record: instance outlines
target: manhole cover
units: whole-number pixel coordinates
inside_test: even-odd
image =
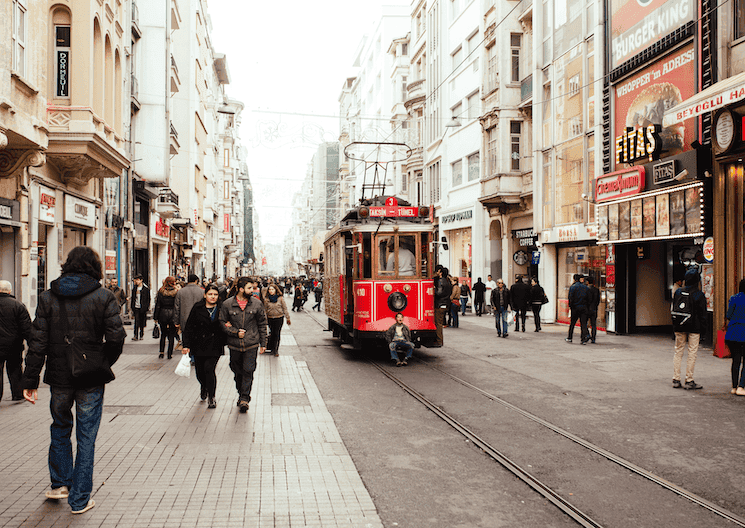
[[[310,404],[306,393],[272,393],[272,406],[309,406]]]
[[[514,354],[505,353],[503,354],[491,354],[486,357],[504,359],[510,359],[520,357]]]
[[[104,405],[103,410],[104,413],[124,415],[143,415],[147,413],[151,408],[151,406],[124,406]]]

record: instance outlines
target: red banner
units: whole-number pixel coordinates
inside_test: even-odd
[[[230,214],[225,212],[224,217],[224,232],[230,232]]]

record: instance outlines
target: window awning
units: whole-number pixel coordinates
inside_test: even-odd
[[[743,72],[718,82],[665,112],[663,127],[668,126],[705,113],[718,110],[738,101],[745,100],[745,72]]]

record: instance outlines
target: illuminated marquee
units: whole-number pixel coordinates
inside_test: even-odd
[[[625,163],[630,163],[646,157],[651,161],[658,159],[662,148],[662,141],[660,137],[661,126],[657,124],[652,124],[636,129],[627,126],[625,133],[617,137],[615,141],[616,151],[616,164]]]
[[[613,199],[634,195],[643,191],[645,187],[645,171],[644,167],[637,167],[630,169],[626,169],[612,173],[600,175],[595,179],[595,198],[596,202],[600,202]]]

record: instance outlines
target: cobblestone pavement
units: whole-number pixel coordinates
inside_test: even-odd
[[[104,413],[97,444],[93,497],[97,505],[89,513],[73,516],[66,502],[45,500],[44,493],[49,487],[47,460],[50,418],[48,386],[41,385],[37,405],[9,401],[9,387],[4,392],[8,397],[0,403],[0,436],[5,447],[0,466],[0,527],[116,526],[121,527],[382,527],[377,511],[350,457],[304,361],[296,361],[292,353],[298,348],[289,328],[284,328],[279,357],[259,356],[249,413],[241,416],[236,405],[237,395],[226,355],[218,363],[217,409],[209,410],[199,397],[199,386],[193,371],[189,380],[173,374],[178,360],[157,359],[158,344],[149,337],[140,342],[127,341],[122,357],[114,368],[117,379],[106,387]]]

